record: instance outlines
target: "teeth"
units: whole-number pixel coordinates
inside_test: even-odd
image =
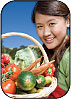
[[[46,39],[49,40],[53,40],[55,38],[50,38],[52,39]]]

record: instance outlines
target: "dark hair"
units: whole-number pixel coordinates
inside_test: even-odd
[[[33,10],[32,19],[33,23],[35,23],[35,15],[37,12],[41,14],[47,15],[58,16],[63,16],[64,18],[68,18],[67,17],[70,12],[70,11],[66,4],[60,1],[56,0],[42,0],[44,1],[40,0],[36,3],[36,4]]]
[[[57,16],[61,16],[65,18],[66,19],[67,19],[69,14],[70,14],[70,11],[66,4],[60,1],[56,0],[43,0],[45,1],[39,0],[36,4],[33,11],[32,18],[33,23],[35,23],[35,14],[38,13],[46,15]],[[60,64],[61,58],[62,60],[63,55],[66,50],[70,45],[70,40],[69,36],[67,36],[68,38],[63,41],[58,50],[54,53],[52,49],[48,49],[43,43],[43,46],[48,56],[49,60],[53,60],[54,59],[55,60],[54,64],[56,68],[55,76],[58,78],[58,71],[59,73],[58,67]]]

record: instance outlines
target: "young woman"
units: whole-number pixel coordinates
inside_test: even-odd
[[[70,83],[69,84],[70,80],[69,82],[70,77],[69,72],[69,50],[70,42],[69,37],[67,32],[67,28],[69,28],[69,18],[70,12],[68,7],[67,6],[67,5],[60,1],[56,0],[47,0],[43,1],[41,0],[37,2],[35,6],[33,11],[32,18],[33,23],[35,23],[37,32],[40,39],[43,43],[43,46],[48,56],[49,60],[53,60],[54,58],[55,62],[54,64],[56,68],[55,76],[56,76],[58,81],[58,85],[56,89],[52,94],[52,96],[50,94],[50,97],[56,97],[57,98],[62,96],[68,91]]]

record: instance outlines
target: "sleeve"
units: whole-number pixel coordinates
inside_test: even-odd
[[[61,69],[60,76],[60,80],[61,78],[60,82],[61,80],[60,85],[58,82],[56,89],[50,94],[48,98],[59,98],[65,95],[68,90],[69,86],[70,86],[69,81],[70,83],[69,78],[70,80],[70,74],[69,69],[70,71],[69,60],[69,55],[70,57],[69,53],[70,55],[69,49],[69,47],[65,52],[62,59],[60,63],[61,68],[59,69]],[[63,78],[62,76],[63,74]]]
[[[62,59],[60,64],[62,65],[64,74],[65,76],[65,83],[67,87],[66,91],[67,91],[70,85],[70,80],[69,82],[70,78],[70,70],[69,72],[70,68],[70,63],[69,65],[70,61],[69,63],[70,59],[69,61],[70,56],[69,58],[70,54],[69,56],[70,53],[69,50],[70,52],[69,47],[64,54],[63,58]]]

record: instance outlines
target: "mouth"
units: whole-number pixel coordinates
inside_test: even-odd
[[[52,43],[53,43],[53,42],[55,38],[56,37],[50,37],[52,38],[47,38],[46,37],[45,42],[49,44]]]

